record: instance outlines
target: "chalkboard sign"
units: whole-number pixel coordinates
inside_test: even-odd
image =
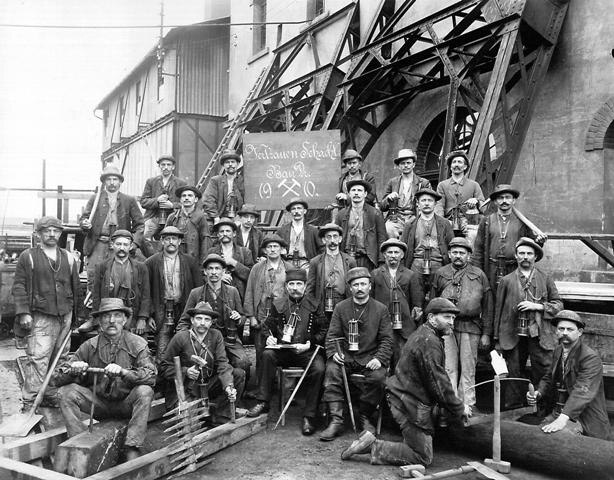
[[[262,210],[282,210],[291,198],[302,197],[308,202],[310,208],[323,208],[332,203],[338,191],[338,179],[341,171],[340,156],[340,130],[324,130],[304,132],[275,132],[244,134],[243,139],[243,153],[245,188],[245,202],[255,204],[256,208]]]

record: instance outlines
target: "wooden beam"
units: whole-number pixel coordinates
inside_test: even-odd
[[[27,480],[75,480],[75,477],[70,476],[40,467],[8,458],[0,458],[0,477],[4,480],[12,479]]]

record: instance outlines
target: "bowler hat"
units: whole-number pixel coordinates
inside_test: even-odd
[[[123,300],[119,298],[101,298],[99,307],[97,311],[92,312],[92,316],[96,317],[106,312],[117,311],[121,311],[129,317],[132,313],[132,309],[128,307],[124,304]]]
[[[117,176],[120,180],[122,182],[124,181],[124,177],[116,166],[112,165],[107,165],[103,170],[100,176],[100,182],[104,182],[107,177],[112,176]]]
[[[160,162],[165,160],[173,162],[173,164],[176,164],[176,160],[175,159],[172,155],[168,154],[167,155],[163,155],[159,157],[156,163],[159,164],[160,164]]]
[[[285,206],[286,211],[290,211],[293,205],[300,204],[306,209],[308,209],[308,203],[303,199],[299,197],[298,197],[291,199],[289,203]]]
[[[301,281],[306,282],[307,280],[307,271],[303,269],[291,269],[286,271],[286,276],[285,280],[286,282],[295,281]]]
[[[352,149],[347,149],[342,156],[342,163],[345,163],[344,164],[348,161],[353,159],[357,159],[361,161],[364,159],[362,157],[356,150]]]
[[[425,315],[432,314],[444,313],[448,313],[459,314],[459,309],[451,301],[445,298],[441,297],[434,297],[428,304],[424,312]]]
[[[328,231],[335,231],[339,233],[339,235],[343,235],[343,231],[342,228],[338,225],[334,223],[328,223],[318,228],[320,229],[319,230],[318,234],[320,238],[324,237]]]
[[[406,253],[408,248],[406,243],[394,238],[390,238],[383,242],[380,247],[380,252],[384,253],[388,248],[394,246],[398,247],[404,251],[404,253]]]
[[[557,326],[560,320],[564,320],[573,322],[577,324],[578,328],[585,328],[585,323],[577,313],[571,310],[562,310],[554,316],[550,321],[552,325]]]
[[[250,214],[256,216],[254,217],[259,217],[259,213],[256,209],[255,205],[251,204],[245,203],[237,213],[238,216]]]
[[[223,257],[217,254],[213,253],[207,255],[202,264],[203,268],[206,268],[209,263],[220,263],[224,268],[228,265],[227,264],[223,258]]]
[[[219,317],[218,312],[214,311],[211,307],[209,303],[202,301],[198,303],[192,308],[187,310],[188,315],[192,317],[198,314],[203,314],[215,318]]]
[[[358,185],[362,185],[368,194],[371,190],[371,185],[366,181],[362,179],[357,179],[349,181],[348,181],[346,185],[347,187],[347,191],[349,192],[351,188]]]
[[[505,193],[509,193],[515,198],[519,198],[520,192],[512,187],[508,184],[498,184],[495,189],[488,197],[494,202],[498,196]]]
[[[230,159],[234,159],[238,162],[240,162],[241,158],[239,154],[237,154],[236,150],[232,149],[227,149],[222,152],[219,161],[222,166],[225,162]]]
[[[45,216],[38,220],[36,226],[36,230],[39,231],[43,229],[52,227],[60,229],[64,229],[63,225],[59,219],[53,216]]]
[[[179,187],[175,190],[175,196],[180,197],[183,192],[186,191],[193,191],[196,196],[199,200],[202,196],[201,192],[197,187],[188,185],[183,186]]]
[[[181,230],[174,226],[166,226],[160,233],[160,237],[169,236],[176,236],[182,238],[184,237],[184,233]]]
[[[134,240],[133,234],[129,231],[124,229],[118,229],[110,236],[110,240],[112,241],[119,237],[128,238],[131,240]]]
[[[371,278],[371,275],[369,271],[366,267],[356,267],[349,270],[347,274],[347,278],[346,279],[348,284],[350,284],[355,280],[361,278]]]
[[[237,226],[231,219],[225,217],[221,218],[219,222],[212,226],[214,232],[218,232],[216,231],[222,226],[228,226],[232,228],[236,233],[237,229]]]
[[[543,257],[543,251],[542,247],[530,238],[526,237],[521,237],[517,242],[515,246],[515,250],[517,250],[519,246],[523,246],[523,245],[531,247],[534,251],[536,256],[536,262],[540,261]]]
[[[464,237],[454,237],[450,242],[448,246],[450,251],[453,247],[461,247],[466,249],[469,253],[473,253],[473,249],[470,242]]]
[[[277,243],[283,248],[287,248],[287,244],[284,240],[283,238],[276,234],[274,234],[264,238],[261,243],[261,249],[263,249],[267,247],[269,243]]]
[[[440,200],[442,198],[440,194],[437,193],[437,192],[430,188],[423,188],[417,191],[414,198],[418,201],[420,197],[424,195],[429,195],[433,197],[436,201]]]
[[[399,149],[397,156],[394,160],[395,165],[397,165],[403,160],[411,158],[416,162],[417,156],[415,153],[412,149],[401,149],[400,151]]]
[[[451,163],[453,159],[459,157],[463,158],[466,166],[469,167],[469,159],[466,153],[462,150],[455,150],[448,153],[445,158],[445,161],[449,170],[450,166],[451,168]]]

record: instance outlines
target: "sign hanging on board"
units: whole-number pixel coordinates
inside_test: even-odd
[[[311,208],[324,208],[332,203],[338,191],[338,180],[341,170],[340,130],[323,130],[319,131],[274,132],[246,134],[243,137],[243,153],[245,188],[245,202],[255,204],[256,208],[262,210],[282,210],[291,198],[303,197]]]

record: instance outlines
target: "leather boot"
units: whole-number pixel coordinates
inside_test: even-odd
[[[407,445],[401,442],[395,442],[379,440],[375,440],[371,445],[370,458],[370,463],[373,465],[396,465],[400,466],[415,463],[421,463],[416,456]]]
[[[321,441],[332,441],[336,437],[342,434],[344,429],[343,414],[343,402],[337,401],[335,402],[329,402],[329,415],[330,419],[329,424],[325,430],[321,433],[320,438]]]
[[[370,419],[375,409],[370,405],[365,404],[361,404],[359,409],[359,413],[358,420],[359,418],[359,423],[363,431],[368,431],[375,435],[376,430]]]
[[[351,456],[359,454],[365,454],[370,452],[372,444],[376,441],[376,437],[370,431],[364,430],[360,435],[358,439],[354,441],[351,445],[342,452],[341,456],[342,460],[348,460]]]

